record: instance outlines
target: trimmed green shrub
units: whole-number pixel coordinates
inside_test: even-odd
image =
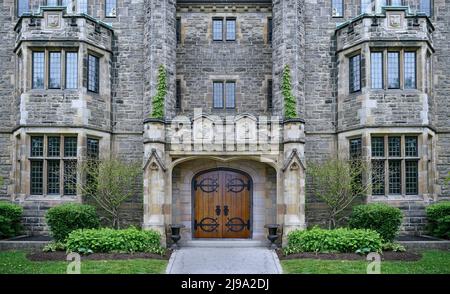
[[[402,220],[402,214],[401,210],[383,203],[371,203],[373,204],[359,205],[354,207],[349,219],[349,228],[367,229],[376,230],[386,242],[392,241],[398,233]]]
[[[69,234],[71,232],[78,229],[98,228],[100,223],[95,207],[90,205],[75,203],[67,203],[49,209],[46,215],[46,219],[55,241],[64,241]]]
[[[445,201],[430,205],[426,208],[426,212],[428,223],[428,230],[431,235],[442,238],[450,239],[450,201]]]
[[[362,252],[366,253],[373,252],[381,252],[382,244],[382,239],[376,231],[363,229],[356,229],[340,228],[331,230],[321,229],[317,227],[309,230],[300,230],[294,231],[288,234],[288,246],[284,249],[284,253],[288,254],[304,252],[336,252],[349,253]]]
[[[0,238],[6,238],[15,236],[19,234],[22,228],[21,223],[21,219],[23,211],[22,207],[18,205],[12,203],[6,202],[0,202]]]
[[[88,252],[103,253],[116,252],[120,253],[139,252],[146,252],[162,254],[164,250],[160,245],[160,235],[158,232],[150,230],[139,230],[133,227],[121,230],[117,230],[108,228],[76,230],[70,233],[67,239],[66,245],[68,251],[82,253],[90,253]]]

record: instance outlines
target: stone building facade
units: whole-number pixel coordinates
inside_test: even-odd
[[[64,1],[34,0],[3,0],[0,9],[0,175],[4,180],[0,190],[0,198],[24,205],[24,226],[30,234],[47,233],[44,216],[46,209],[64,202],[81,201],[80,191],[66,185],[70,179],[82,179],[80,173],[70,173],[70,167],[92,156],[102,158],[117,156],[129,161],[142,161],[142,186],[136,187],[135,196],[124,205],[123,217],[127,222],[165,232],[170,224],[184,224],[183,239],[211,237],[265,239],[265,224],[280,223],[284,237],[290,230],[324,223],[324,205],[311,194],[306,163],[335,157],[346,158],[357,155],[370,162],[379,180],[367,197],[368,202],[386,202],[404,211],[403,233],[414,234],[422,232],[425,224],[424,208],[431,203],[450,198],[450,189],[444,182],[450,170],[450,41],[450,3],[446,0],[272,0],[177,0],[90,0]],[[283,70],[287,64],[290,69],[293,94],[297,102],[298,119],[285,120],[281,85]],[[152,101],[157,89],[158,69],[162,64],[167,74],[167,90],[163,120],[150,118]]]

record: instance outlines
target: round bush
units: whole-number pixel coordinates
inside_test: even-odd
[[[431,235],[442,238],[450,238],[450,201],[445,201],[430,205],[426,208],[426,212],[428,223],[428,230]]]
[[[99,218],[94,207],[89,205],[74,203],[67,203],[49,209],[46,215],[46,219],[52,234],[56,241],[64,241],[71,232],[78,229],[87,229],[99,227]]]
[[[363,253],[376,252],[380,252],[382,247],[382,239],[378,233],[372,230],[360,229],[354,229],[342,228],[330,230],[318,228],[314,228],[309,230],[300,230],[294,231],[288,234],[288,245],[284,250],[285,254],[288,254],[304,252],[335,252],[350,253],[359,252]]]
[[[104,253],[113,252],[143,252],[162,253],[163,251],[160,245],[160,235],[158,232],[150,230],[144,231],[132,227],[130,228],[121,230],[117,230],[108,228],[76,230],[70,233],[67,239],[66,245],[68,250],[72,252],[85,253],[96,253],[100,252]]]
[[[0,202],[0,238],[6,238],[15,236],[19,234],[22,228],[21,223],[21,219],[23,211],[22,207],[18,205],[12,203],[6,202]]]
[[[402,214],[401,210],[383,203],[372,203],[374,204],[359,205],[354,207],[349,219],[349,228],[371,229],[377,231],[386,242],[392,241],[398,233],[402,220]]]

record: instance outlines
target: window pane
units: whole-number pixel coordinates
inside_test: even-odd
[[[383,160],[372,160],[372,194],[375,195],[384,195],[385,193],[385,161]]]
[[[371,87],[374,89],[382,89],[383,87],[383,53],[381,52],[372,52],[371,55]]]
[[[90,159],[98,159],[99,157],[99,141],[98,139],[88,138],[87,141],[87,157]]]
[[[375,2],[376,4],[376,13],[381,13],[382,7],[382,6],[386,6],[387,1],[385,0],[379,0]]]
[[[64,163],[64,195],[75,195],[76,193],[77,179],[77,161],[75,160],[65,160]]]
[[[181,82],[180,80],[176,80],[176,108],[181,108]]]
[[[47,0],[47,6],[58,6],[58,0]]]
[[[393,6],[402,6],[402,0],[390,0],[390,5]]]
[[[373,9],[372,2],[372,0],[361,0],[361,4],[360,11],[361,15],[363,13],[372,13]]]
[[[361,89],[360,84],[360,55],[357,55],[350,58],[350,69],[349,67],[350,73],[350,92],[355,92],[360,90]]]
[[[222,35],[223,27],[223,21],[221,20],[213,20],[213,40],[217,41],[221,41],[223,37]]]
[[[231,20],[227,19],[226,22],[227,27],[226,30],[226,40],[230,41],[234,41],[236,39],[235,34],[236,36],[236,22],[235,20]]]
[[[406,194],[417,194],[418,192],[418,162],[416,161],[411,161],[407,160],[405,163],[405,176]]]
[[[397,160],[390,160],[389,163],[389,193],[392,194],[401,194],[401,161]]]
[[[95,56],[89,54],[88,59],[88,90],[94,92],[98,93],[99,89],[99,58]]]
[[[25,13],[28,13],[29,11],[29,0],[17,0],[17,15],[20,16]]]
[[[35,195],[42,195],[43,193],[43,161],[41,160],[34,160],[30,162],[31,164],[30,168],[31,172],[30,177],[30,194]]]
[[[399,74],[399,52],[388,52],[388,88],[398,88],[400,87]]]
[[[76,157],[77,155],[77,137],[64,137],[64,157]]]
[[[213,85],[213,107],[216,108],[223,108],[223,83],[221,82],[214,82]]]
[[[417,137],[405,137],[405,156],[410,157],[417,157],[418,155],[418,148]]]
[[[105,0],[105,12],[107,17],[115,17],[116,15],[116,0]]]
[[[399,137],[389,137],[388,140],[389,156],[392,157],[400,157],[401,155],[401,151],[400,144],[401,138]]]
[[[269,109],[273,108],[273,85],[272,80],[268,80],[267,91],[267,108]]]
[[[372,137],[371,140],[371,151],[372,157],[383,157],[385,156],[384,147],[384,137]]]
[[[33,78],[32,83],[32,88],[37,89],[43,89],[44,87],[44,62],[45,58],[44,56],[44,52],[33,52],[33,67],[32,74]]]
[[[75,89],[77,88],[78,76],[78,54],[75,52],[67,52],[66,55],[66,88],[71,89]]]
[[[182,19],[178,18],[176,20],[176,35],[177,43],[181,43],[181,20]]]
[[[405,52],[404,59],[404,78],[405,88],[409,89],[413,89],[416,88],[416,56],[415,52]]]
[[[351,139],[350,142],[350,148],[349,152],[350,156],[350,159],[357,159],[361,157],[362,153],[362,142],[361,138],[357,138],[355,139]]]
[[[332,0],[332,16],[335,17],[342,17],[343,15],[343,0]]]
[[[77,1],[78,5],[78,11],[79,13],[83,13],[88,14],[88,0],[79,0]]]
[[[233,82],[227,82],[226,85],[226,108],[235,108],[235,83]]]
[[[49,55],[50,59],[49,70],[49,88],[53,88],[53,89],[61,87],[60,82],[61,84],[61,53],[59,52],[50,52]]]
[[[60,161],[58,160],[49,160],[47,163],[47,193],[50,194],[58,194],[60,193],[59,188],[60,190]]]
[[[33,157],[42,157],[43,155],[43,142],[44,140],[42,136],[38,137],[31,137],[31,151],[30,156]]]
[[[49,137],[47,138],[48,142],[48,156],[51,157],[59,157],[60,155],[60,137]]]
[[[420,0],[420,12],[425,13],[428,17],[432,16],[432,0]]]
[[[267,31],[268,29],[267,34],[268,34],[267,39],[269,44],[273,43],[272,42],[273,33],[273,29],[272,18],[269,18],[268,21],[268,26]]]

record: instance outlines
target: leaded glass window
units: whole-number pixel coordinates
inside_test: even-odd
[[[226,108],[235,108],[235,82],[227,82],[226,85]]]
[[[99,157],[99,140],[94,138],[88,138],[87,141],[87,157],[90,159],[98,159]]]
[[[48,160],[47,165],[47,193],[50,194],[59,194],[60,192],[60,161],[58,160]]]
[[[235,108],[235,97],[236,85],[234,81],[214,81],[213,84],[213,108],[226,108],[230,109]]]
[[[47,147],[48,157],[59,157],[60,155],[60,137],[58,136],[56,137],[47,137],[48,144]]]
[[[399,52],[388,52],[388,87],[391,88],[400,88],[400,81],[399,74],[400,76],[399,59]]]
[[[176,80],[176,108],[179,109],[181,108],[181,82],[180,80]]]
[[[360,12],[361,14],[366,13],[370,14],[373,11],[372,0],[361,0],[360,3]]]
[[[399,160],[390,160],[389,163],[389,194],[401,194],[401,161]]]
[[[270,45],[272,43],[273,33],[273,23],[272,18],[268,18],[267,36],[267,41]]]
[[[59,4],[58,2],[60,1],[57,0],[47,0],[47,6],[58,6]]]
[[[64,195],[76,195],[77,177],[77,161],[75,160],[64,160]]]
[[[67,52],[66,55],[66,83],[65,88],[70,89],[76,89],[78,86],[78,56],[77,52]]]
[[[77,1],[78,7],[78,12],[81,13],[88,14],[88,0],[79,0]]]
[[[221,19],[213,19],[213,40],[216,41],[222,41],[223,39],[223,20]]]
[[[356,139],[352,139],[349,141],[350,145],[350,151],[349,149],[350,155],[350,159],[358,159],[361,157],[362,153],[362,142],[361,138],[354,138]]]
[[[235,41],[236,37],[236,20],[234,19],[227,19],[226,22],[226,40],[229,41]]]
[[[117,9],[116,0],[105,0],[105,16],[108,17],[116,17],[117,13]]]
[[[416,160],[407,160],[405,163],[405,176],[406,194],[408,195],[413,194],[417,194],[418,192],[418,161]]]
[[[375,195],[384,195],[385,193],[385,161],[383,160],[372,160],[372,194]]]
[[[29,0],[17,0],[17,16],[22,16],[22,14],[30,12],[29,5]]]
[[[87,87],[89,91],[97,93],[99,92],[99,58],[93,55],[88,55],[88,87]]]
[[[176,20],[176,39],[178,44],[181,43],[181,20],[182,19],[178,18]]]
[[[223,108],[223,82],[214,82],[213,85],[213,107],[216,108]]]
[[[404,55],[404,87],[407,89],[412,89],[416,88],[416,53],[414,52],[405,52]]]
[[[272,109],[273,107],[273,84],[272,80],[268,80],[267,83],[267,107],[268,109]]]
[[[433,9],[433,5],[432,0],[420,0],[420,12],[424,13],[429,17],[433,16],[432,15]]]
[[[343,17],[343,0],[332,0],[332,17]]]
[[[407,136],[406,138],[405,136],[405,156],[408,157],[417,157],[418,155],[418,146],[417,137],[411,137]]]
[[[33,52],[32,58],[33,58],[32,79],[32,88],[35,89],[43,89],[44,87],[44,81],[45,57],[45,53],[43,52]]]
[[[64,137],[64,157],[77,157],[77,137]]]
[[[49,55],[49,88],[53,89],[60,88],[61,88],[61,53],[59,52],[50,52]]]
[[[360,56],[359,54],[350,58],[349,63],[350,87],[350,92],[355,92],[361,90],[361,81],[360,83],[361,77]]]
[[[388,137],[388,143],[389,157],[400,157],[401,155],[401,137]]]
[[[372,157],[383,157],[385,156],[384,147],[384,137],[372,137],[371,142],[371,149]]]
[[[31,160],[30,163],[30,194],[35,195],[42,195],[43,193],[43,161],[41,160]]]
[[[381,52],[371,52],[371,87],[374,89],[382,89],[383,87],[383,53]]]
[[[44,146],[43,148],[44,142],[44,137],[40,136],[36,137],[34,136],[32,137],[31,138],[31,157],[42,157],[44,153]]]

